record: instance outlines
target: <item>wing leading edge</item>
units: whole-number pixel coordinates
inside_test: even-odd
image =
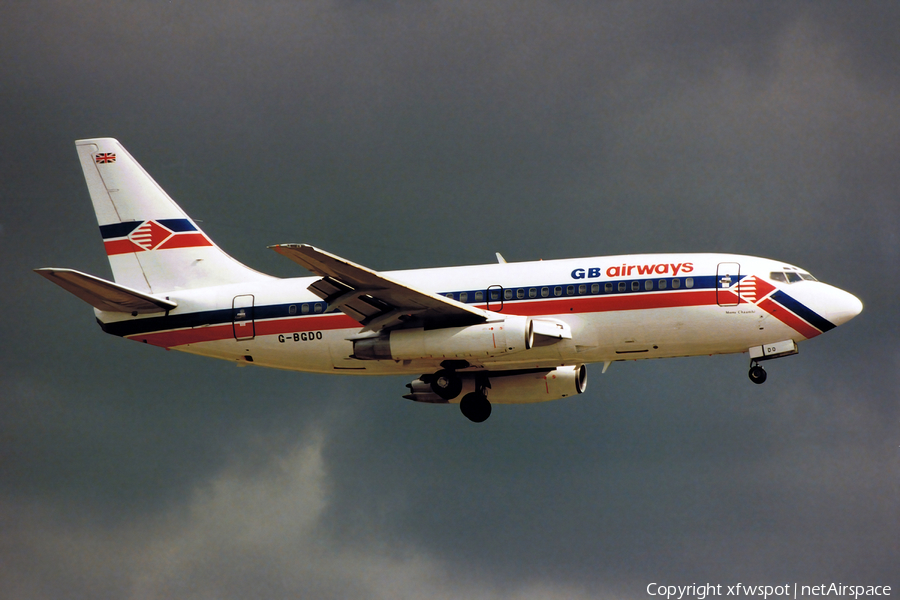
[[[362,331],[376,331],[400,327],[422,327],[429,329],[469,325],[486,322],[491,313],[438,295],[416,289],[393,280],[375,271],[309,245],[303,244],[282,244],[269,247],[323,278],[309,286],[309,290],[327,302],[330,309],[336,308],[363,325]]]

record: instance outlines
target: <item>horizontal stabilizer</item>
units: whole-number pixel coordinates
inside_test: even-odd
[[[176,308],[177,303],[158,298],[94,276],[69,269],[47,268],[35,269],[36,273],[42,276],[96,308],[103,311],[145,314],[164,312]]]

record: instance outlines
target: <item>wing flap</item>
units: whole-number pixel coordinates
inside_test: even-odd
[[[112,282],[94,276],[70,269],[52,268],[41,268],[33,271],[54,283],[96,308],[103,311],[129,313],[148,314],[168,311],[177,307],[177,303],[152,296]]]
[[[338,309],[362,324],[364,331],[378,331],[404,325],[437,328],[480,323],[486,321],[490,313],[395,281],[375,271],[309,245],[303,244],[283,244],[269,247],[323,278],[310,285],[308,289],[328,303],[330,309]]]

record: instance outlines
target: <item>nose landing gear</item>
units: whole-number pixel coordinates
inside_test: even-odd
[[[765,382],[767,378],[767,374],[763,367],[753,360],[748,374],[751,381],[756,384],[761,384]]]
[[[765,382],[767,377],[766,372],[759,362],[798,354],[798,350],[796,342],[791,339],[779,342],[775,342],[749,348],[750,361],[749,379],[756,384],[761,384]]]

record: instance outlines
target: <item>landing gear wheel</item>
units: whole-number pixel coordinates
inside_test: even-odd
[[[472,392],[464,396],[460,402],[460,409],[464,416],[476,423],[480,423],[488,419],[492,411],[492,406],[484,394],[477,392]]]
[[[767,378],[767,374],[763,367],[757,364],[750,367],[749,373],[749,377],[752,382],[756,384],[761,384],[765,382]]]
[[[462,379],[452,371],[444,369],[437,371],[432,377],[431,388],[433,392],[445,400],[450,400],[458,396],[462,389]]]

